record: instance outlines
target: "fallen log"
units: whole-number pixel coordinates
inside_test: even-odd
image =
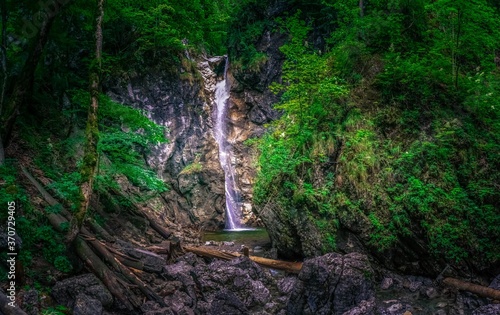
[[[89,239],[89,242],[92,246],[100,255],[107,262],[127,280],[138,288],[144,295],[160,304],[161,306],[165,307],[166,305],[161,297],[156,294],[151,288],[144,283],[129,270],[126,266],[121,263],[119,259],[112,254],[101,242],[95,239]]]
[[[302,267],[302,262],[291,262],[271,259],[255,256],[249,256],[250,260],[251,260],[264,267],[281,270],[291,273],[299,273]],[[205,257],[222,259],[225,260],[230,260],[242,256],[241,254],[232,252],[224,252],[212,249],[201,247],[183,246],[183,249],[188,252],[191,252],[197,255]]]
[[[127,309],[131,311],[135,308],[139,308],[142,302],[134,295],[130,289],[132,287],[138,287],[141,292],[149,298],[156,301],[163,306],[165,305],[162,299],[156,293],[133,274],[118,258],[114,256],[106,246],[95,238],[84,226],[81,231],[84,235],[80,235],[75,238],[75,248],[78,255],[86,264],[103,282],[108,289]],[[71,214],[63,208],[61,214],[51,213],[46,214],[52,226],[59,232],[63,232],[62,224],[68,224],[71,218]],[[47,202],[52,205],[59,204],[23,166],[22,169],[23,173],[38,190]],[[91,248],[87,243],[91,245],[98,254],[114,268],[120,274],[130,282],[128,283],[117,277]],[[134,264],[135,268],[140,265]],[[124,258],[124,254],[119,258]]]
[[[445,278],[442,282],[447,285],[451,286],[463,291],[467,291],[478,295],[484,297],[489,298],[500,301],[500,290],[498,290],[491,288],[479,285],[453,278]]]
[[[81,237],[77,237],[75,240],[75,245],[78,256],[83,260],[98,277],[98,278],[102,280],[104,284],[113,295],[116,298],[129,310],[131,311],[135,308],[139,308],[142,302],[135,296],[130,294],[129,288],[125,287],[125,284],[119,281],[119,280],[114,274],[91,249]]]
[[[167,230],[156,222],[156,221],[147,214],[144,212],[142,212],[143,216],[147,219],[152,229],[154,230],[164,238],[167,239],[172,235],[172,232],[171,232]]]
[[[87,221],[89,222],[91,228],[95,234],[101,237],[102,237],[106,242],[111,243],[115,242],[115,238],[108,233],[102,226],[93,219]]]

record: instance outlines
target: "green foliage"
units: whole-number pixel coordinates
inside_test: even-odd
[[[101,162],[96,180],[96,187],[100,189],[117,188],[114,176],[118,173],[124,175],[136,186],[159,193],[167,190],[164,182],[150,169],[146,165],[144,157],[154,145],[168,141],[164,137],[165,129],[161,126],[157,125],[137,110],[114,102],[103,95],[100,100],[99,121],[100,137],[98,147]],[[88,93],[84,91],[73,91],[73,102],[81,107],[86,107],[89,99]],[[78,178],[74,178],[76,183]]]
[[[371,224],[370,238],[367,244],[379,250],[388,250],[412,239],[424,240],[427,253],[454,263],[475,258],[487,264],[498,262],[499,216],[494,210],[499,208],[500,130],[498,110],[500,97],[498,68],[493,62],[500,43],[498,32],[498,13],[484,1],[369,1],[361,17],[357,0],[347,0],[324,4],[327,14],[335,13],[331,25],[337,26],[325,50],[320,51],[310,46],[308,40],[316,25],[310,14],[297,13],[290,18],[275,20],[281,31],[289,35],[289,40],[281,49],[287,58],[283,66],[282,83],[272,85],[272,90],[283,95],[276,107],[283,112],[282,117],[270,125],[268,134],[256,141],[260,154],[254,196],[256,204],[277,203],[293,227],[297,213],[306,213],[323,236],[322,250],[334,249],[336,230],[342,225],[350,226],[354,220]],[[315,13],[315,19],[325,18]]]
[[[283,112],[282,117],[271,124],[268,134],[256,141],[260,152],[258,177],[254,188],[254,201],[258,204],[264,204],[270,200],[278,202],[282,209],[295,209],[306,213],[310,220],[317,221],[317,229],[324,237],[323,252],[335,250],[335,232],[338,225],[338,209],[340,205],[330,193],[334,179],[329,177],[322,185],[317,183],[315,164],[326,165],[334,155],[338,140],[335,134],[345,116],[347,109],[342,99],[349,91],[333,71],[333,54],[322,54],[317,50],[307,45],[307,36],[310,29],[300,18],[300,11],[294,16],[276,21],[282,32],[289,34],[289,41],[280,48],[287,58],[284,64],[281,84],[274,83],[271,88],[274,92],[282,94],[281,102],[275,106]],[[290,211],[285,215],[293,220],[294,214]]]
[[[68,308],[62,305],[58,305],[54,307],[50,307],[46,309],[42,310],[41,314],[44,315],[63,315],[68,314],[69,310]]]
[[[198,161],[196,161],[192,163],[185,166],[183,170],[179,173],[179,175],[184,174],[182,175],[187,175],[201,172],[203,169],[203,165]]]
[[[255,47],[254,43],[263,35],[265,31],[270,29],[273,22],[265,16],[265,12],[268,5],[268,1],[249,0],[243,0],[236,6],[229,22],[228,46],[231,59],[232,68],[240,68],[243,70],[258,71],[261,65],[263,65],[267,59],[266,55]]]

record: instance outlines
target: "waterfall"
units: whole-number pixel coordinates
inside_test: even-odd
[[[240,211],[238,193],[236,188],[235,173],[234,169],[231,163],[231,155],[230,146],[227,140],[227,120],[229,92],[227,78],[228,60],[226,56],[223,79],[216,84],[215,93],[216,112],[215,129],[215,137],[219,147],[219,155],[220,163],[225,175],[226,218],[225,229],[232,230],[237,229],[241,227],[240,220]]]

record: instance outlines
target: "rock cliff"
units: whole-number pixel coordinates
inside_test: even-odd
[[[226,57],[199,57],[196,61],[192,60],[188,61],[193,67],[174,73],[163,71],[144,73],[129,73],[105,84],[105,91],[114,100],[142,110],[150,118],[157,123],[166,127],[166,136],[168,143],[158,145],[150,152],[144,154],[149,165],[154,168],[169,186],[169,190],[149,203],[157,210],[159,218],[184,225],[196,225],[204,229],[212,230],[224,227],[225,205],[224,174],[219,162],[218,146],[214,137],[214,117],[215,85],[221,78]],[[278,114],[270,107],[276,100],[276,96],[266,89],[270,82],[279,78],[280,64],[279,57],[269,59],[260,71],[249,74],[233,71],[229,67],[228,76],[231,92],[228,116],[228,142],[232,145],[233,157],[231,161],[237,172],[237,181],[243,214],[242,223],[249,225],[259,224],[252,210],[252,187],[255,174],[255,155],[244,141],[263,132],[263,124],[272,120]],[[272,41],[269,36],[265,48],[275,53],[281,44]]]

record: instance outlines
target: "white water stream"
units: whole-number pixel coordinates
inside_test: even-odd
[[[236,230],[241,228],[240,217],[241,210],[239,205],[238,194],[236,187],[235,176],[235,172],[231,162],[231,155],[230,146],[227,140],[227,119],[229,92],[227,77],[228,61],[226,57],[223,81],[219,81],[216,85],[215,94],[216,111],[215,130],[215,137],[219,147],[219,155],[220,163],[225,175],[226,218],[226,222],[225,226],[227,230]]]

